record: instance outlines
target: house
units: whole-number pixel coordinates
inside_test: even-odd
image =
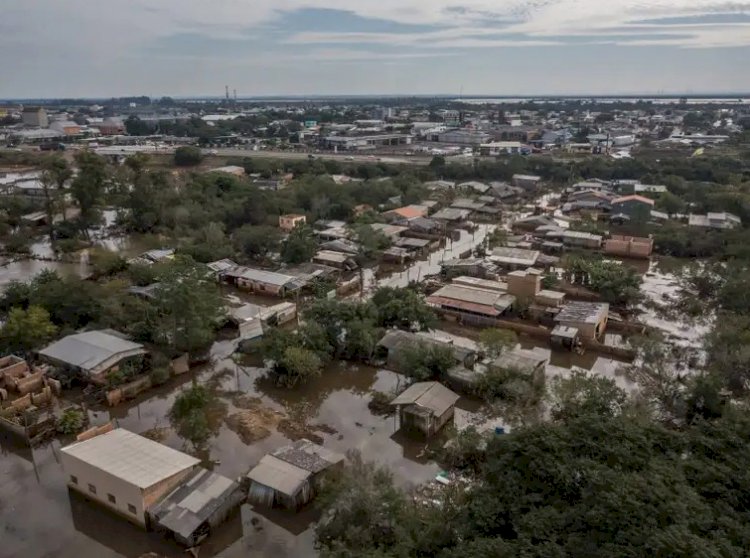
[[[391,221],[403,219],[411,219],[419,217],[426,217],[428,214],[429,208],[423,205],[410,205],[408,206],[402,207],[385,212],[383,215],[389,222]]]
[[[542,289],[542,271],[534,268],[528,268],[525,270],[517,270],[509,273],[507,277],[508,285],[508,293],[516,297],[520,300],[531,301],[539,305],[556,307],[561,305],[565,297],[564,293],[550,290]]]
[[[354,259],[349,255],[341,252],[328,250],[319,250],[314,256],[312,260],[315,263],[332,267],[343,270],[351,270],[355,269],[359,266]]]
[[[480,258],[468,258],[466,259],[454,259],[441,262],[441,275],[447,278],[459,276],[468,276],[488,279],[495,278],[499,271],[498,267],[492,263]]]
[[[654,242],[652,238],[646,238],[618,235],[614,235],[604,242],[604,254],[626,257],[648,259],[652,254]]]
[[[106,384],[108,374],[119,369],[120,365],[129,360],[144,356],[147,352],[143,345],[129,341],[116,332],[108,330],[90,331],[69,335],[47,346],[39,352],[39,356],[48,363],[68,369],[82,376],[85,380],[99,384]]]
[[[522,189],[504,182],[496,182],[490,182],[490,188],[488,191],[488,195],[490,195],[502,202],[508,203],[518,198],[523,193]]]
[[[362,248],[360,244],[346,239],[338,239],[322,243],[319,245],[321,249],[346,254],[353,256],[359,254]]]
[[[50,124],[49,128],[55,131],[62,133],[66,136],[77,136],[82,134],[83,130],[81,126],[74,122],[70,121],[61,120],[59,121],[55,121]]]
[[[115,429],[60,449],[60,460],[70,488],[144,528],[147,526],[147,511],[186,480],[198,469],[200,460],[124,429]]]
[[[403,353],[411,348],[424,344],[451,348],[455,362],[469,368],[473,367],[476,357],[476,351],[472,348],[426,334],[419,334],[396,329],[388,330],[376,346],[375,357],[385,361],[388,367],[398,371],[400,367]]]
[[[542,180],[540,176],[529,175],[519,174],[514,174],[512,177],[512,182],[515,187],[521,188],[526,191],[533,191],[537,189],[541,181]]]
[[[536,264],[540,256],[540,252],[535,250],[530,250],[506,247],[498,247],[493,250],[492,254],[488,259],[500,267],[507,269],[516,269],[532,267]]]
[[[454,283],[445,286],[426,298],[427,304],[435,308],[471,321],[471,318],[484,318],[497,319],[511,309],[517,298],[507,293],[478,287],[472,287]]]
[[[711,212],[706,215],[699,215],[689,214],[688,226],[718,229],[731,229],[739,227],[742,225],[741,219],[737,216],[728,212],[712,213]]]
[[[289,446],[283,447],[263,457],[260,461],[247,475],[249,486],[248,499],[251,504],[269,506],[279,505],[291,509],[296,509],[310,502],[325,475],[343,464],[345,459],[344,455],[332,451],[305,439],[301,439]]]
[[[470,287],[480,288],[486,290],[494,291],[504,293],[508,291],[508,285],[504,282],[467,276],[459,276],[452,279],[452,284]]]
[[[483,143],[479,146],[479,151],[482,156],[495,156],[515,154],[524,154],[530,152],[529,148],[518,141],[495,141]]]
[[[636,194],[615,198],[611,203],[611,211],[613,215],[623,215],[628,217],[632,221],[647,222],[650,218],[650,214],[654,207],[655,203],[652,199]]]
[[[296,291],[303,287],[305,282],[293,276],[275,272],[241,266],[222,272],[221,277],[224,281],[241,289],[260,294],[283,297],[288,293]]]
[[[601,246],[603,238],[602,236],[580,231],[575,231],[565,230],[562,235],[562,241],[565,246],[582,248],[599,249]]]
[[[268,307],[247,303],[241,306],[228,309],[227,316],[228,322],[238,329],[240,338],[244,340],[256,339],[263,336],[265,327],[270,326],[275,327],[289,322],[297,317],[297,305],[288,301]]]
[[[175,539],[177,543],[187,547],[194,547],[198,545],[236,509],[245,501],[245,493],[239,483],[212,471],[198,467],[193,473],[155,505],[146,511],[150,525],[156,530],[166,533]]]
[[[218,276],[217,278],[223,273],[239,266],[237,263],[229,259],[223,259],[217,261],[211,262],[205,265]]]
[[[601,303],[572,301],[564,305],[554,318],[555,324],[576,328],[583,339],[595,340],[605,333],[609,311],[609,303]]]
[[[371,225],[372,229],[380,232],[393,241],[399,237],[406,231],[408,230],[408,227],[404,226],[384,224],[385,223],[375,223]]]
[[[452,189],[456,187],[456,183],[452,181],[440,180],[436,180],[434,181],[428,181],[423,184],[427,189],[434,190],[448,190]]]
[[[428,235],[442,235],[445,231],[445,224],[430,218],[425,218],[417,217],[419,218],[410,219],[407,224],[409,232]]]
[[[390,402],[397,408],[401,428],[419,431],[429,438],[439,431],[447,422],[453,418],[456,402],[461,397],[438,382],[419,382],[412,385]]]
[[[469,218],[471,211],[466,209],[459,209],[450,207],[452,208],[445,208],[432,215],[432,219],[453,225],[465,221]]]
[[[515,348],[504,352],[489,363],[488,368],[498,370],[510,370],[523,373],[529,375],[536,382],[544,383],[545,368],[549,362],[549,358],[543,354],[533,350]]]
[[[488,191],[490,187],[486,184],[481,182],[475,181],[469,181],[458,184],[457,188],[467,190],[472,190],[478,193],[482,194]]]
[[[286,232],[290,232],[296,228],[297,226],[306,224],[306,216],[299,214],[287,214],[279,216],[279,228]]]

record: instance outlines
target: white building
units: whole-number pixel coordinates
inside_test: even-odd
[[[198,459],[123,429],[116,429],[70,445],[61,449],[61,461],[70,488],[103,505],[139,525],[146,527],[146,512],[161,500],[197,469],[200,463]]]

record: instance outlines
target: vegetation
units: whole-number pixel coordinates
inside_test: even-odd
[[[56,427],[58,432],[65,435],[71,435],[79,433],[82,430],[86,423],[86,417],[83,411],[78,408],[68,408],[63,412],[58,421]]]
[[[488,357],[495,358],[499,356],[508,349],[514,347],[517,342],[517,336],[513,331],[493,328],[486,328],[481,331],[479,337],[479,345]]]
[[[12,308],[8,314],[5,322],[0,329],[0,352],[25,355],[35,349],[44,345],[52,339],[58,329],[50,320],[49,314],[44,308],[37,306],[30,306],[26,309],[18,307]]]
[[[313,233],[312,229],[306,225],[298,225],[289,235],[282,245],[281,252],[282,261],[291,264],[297,264],[310,261],[317,251],[317,240]]]
[[[620,306],[634,306],[640,299],[640,285],[643,279],[632,267],[616,262],[606,261],[592,257],[573,256],[565,259],[565,277],[569,282],[586,287],[599,294],[604,302]]]
[[[416,342],[399,348],[397,370],[416,381],[432,380],[444,378],[449,369],[454,366],[456,362],[452,348],[446,345],[424,342]]]
[[[194,166],[200,164],[203,158],[200,148],[193,146],[181,146],[176,149],[174,155],[174,163],[178,166]]]
[[[170,411],[170,418],[181,436],[190,442],[197,449],[202,448],[211,436],[208,413],[211,402],[211,396],[206,387],[194,383],[191,387],[179,394],[176,398]]]

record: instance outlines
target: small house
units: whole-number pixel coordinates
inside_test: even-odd
[[[445,286],[425,299],[427,304],[442,311],[462,318],[471,322],[474,318],[496,319],[500,317],[512,308],[516,300],[516,296],[495,290],[478,287],[466,286],[459,284],[451,284]]]
[[[495,264],[505,269],[509,269],[513,270],[532,267],[536,264],[540,255],[540,251],[506,247],[499,247],[494,249],[489,259]]]
[[[624,257],[648,259],[652,254],[654,243],[653,239],[620,235],[613,235],[604,242],[604,254]]]
[[[345,459],[344,455],[332,451],[305,439],[301,439],[289,446],[284,447],[264,456],[260,461],[247,475],[249,486],[248,500],[253,504],[271,507],[278,505],[291,509],[296,509],[308,503],[313,499],[321,481],[328,472],[342,465]]]
[[[290,232],[298,226],[306,224],[306,216],[299,214],[287,214],[279,216],[279,227],[282,231],[286,232]]]
[[[726,212],[710,212],[705,215],[701,215],[689,214],[688,226],[697,227],[719,229],[731,229],[740,227],[742,224],[741,219],[736,215]]]
[[[169,534],[177,543],[187,547],[197,546],[237,508],[245,501],[245,495],[239,483],[212,471],[197,467],[190,476],[155,505],[147,511],[150,524],[155,530]]]
[[[396,329],[388,330],[378,343],[375,350],[375,357],[384,360],[388,367],[398,371],[401,366],[402,355],[411,348],[421,344],[447,347],[451,349],[456,363],[469,368],[474,366],[477,354],[475,350],[465,346],[424,334],[410,332]]]
[[[297,291],[303,286],[296,277],[280,273],[241,266],[222,272],[222,279],[226,282],[244,290],[260,294],[282,297],[291,292]]]
[[[539,176],[518,174],[514,174],[512,177],[512,181],[514,186],[521,188],[526,191],[533,191],[537,189],[541,181],[541,177]]]
[[[58,366],[71,370],[81,376],[86,380],[98,384],[106,384],[108,373],[118,370],[125,361],[141,357],[147,353],[143,345],[129,341],[115,332],[108,330],[90,331],[69,335],[53,343],[39,351],[39,356],[51,365]]]
[[[609,304],[591,302],[571,301],[564,305],[554,318],[555,324],[577,328],[582,339],[595,340],[602,336],[605,332],[609,313]]]
[[[412,385],[390,402],[397,408],[401,428],[409,430],[416,430],[429,437],[437,433],[454,415],[455,405],[460,396],[438,382],[420,382]]]
[[[655,202],[651,199],[637,194],[633,194],[614,199],[611,204],[611,211],[613,215],[625,215],[632,221],[647,222],[650,218],[650,213],[654,208]]]

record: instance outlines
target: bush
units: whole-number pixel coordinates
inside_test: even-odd
[[[177,148],[174,154],[174,163],[178,166],[194,166],[200,164],[203,158],[200,148],[193,146],[184,146]]]
[[[158,386],[162,385],[168,381],[170,377],[170,372],[169,368],[165,367],[158,367],[151,370],[150,377],[153,386]]]
[[[70,435],[80,432],[84,427],[86,418],[83,411],[77,408],[69,408],[64,411],[57,423],[57,431],[63,434]]]

